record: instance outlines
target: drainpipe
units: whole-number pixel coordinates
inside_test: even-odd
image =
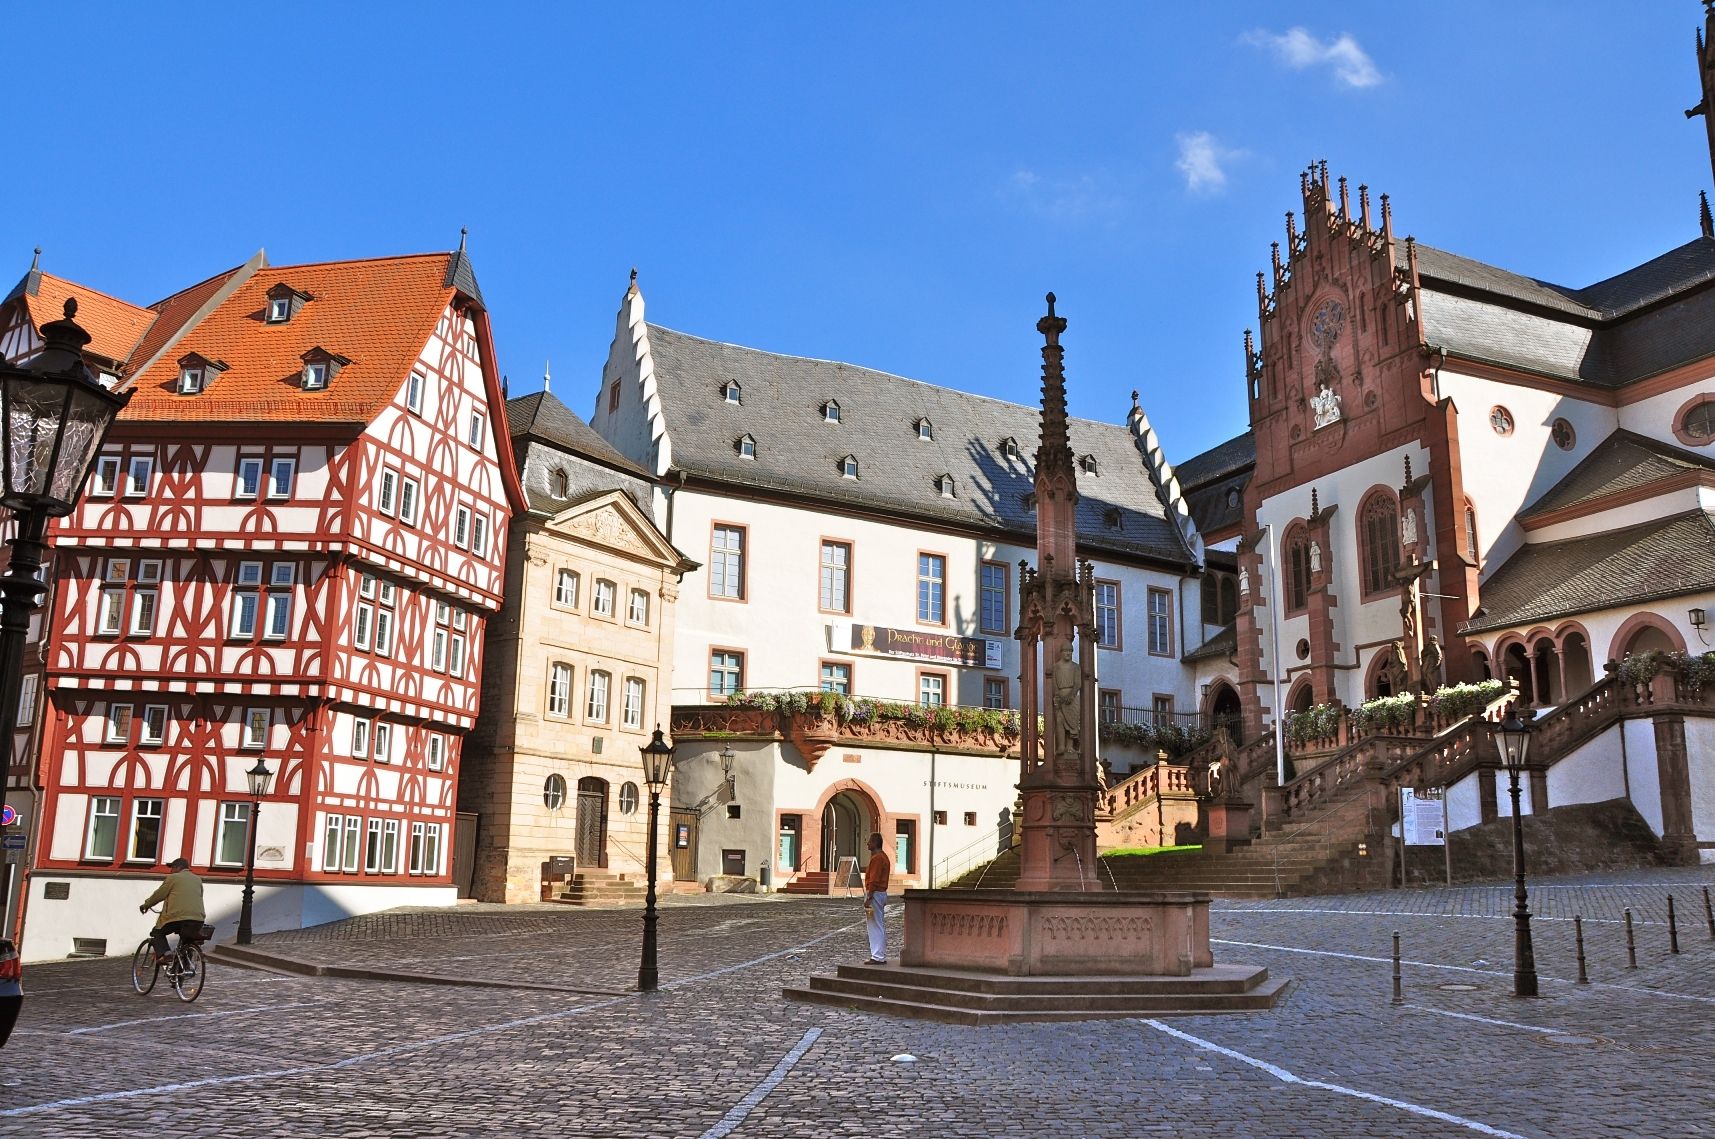
[[[927,823],[928,837],[927,888],[933,889],[935,885],[934,878],[935,863],[934,858],[936,818],[935,810],[936,788],[937,751],[932,747],[931,752],[929,790],[929,807]]]

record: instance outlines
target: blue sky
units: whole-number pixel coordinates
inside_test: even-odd
[[[1299,201],[1297,171],[1314,158],[1392,198],[1400,235],[1575,287],[1600,279],[1696,236],[1696,193],[1711,180],[1702,127],[1680,113],[1698,99],[1691,44],[1702,6],[1689,0],[1629,3],[701,5],[82,5],[33,4],[10,14],[13,49],[42,81],[16,113],[0,277],[21,276],[38,242],[46,269],[144,304],[265,249],[275,264],[451,249],[465,224],[513,395],[535,390],[551,357],[555,392],[587,418],[629,268],[636,265],[654,322],[771,351],[837,359],[1034,404],[1043,292],[1060,295],[1074,413],[1119,422],[1136,387],[1175,461],[1243,430],[1241,330],[1255,325],[1254,277]]]

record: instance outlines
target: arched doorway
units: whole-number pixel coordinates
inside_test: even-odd
[[[831,798],[822,813],[822,869],[827,872],[836,872],[841,858],[857,858],[861,866],[865,841],[873,826],[865,805],[858,796],[849,791],[842,791]]]
[[[1313,686],[1308,678],[1304,678],[1295,685],[1288,698],[1287,705],[1287,710],[1292,713],[1309,711],[1314,702],[1314,693]]]
[[[606,847],[608,787],[607,781],[594,777],[584,777],[579,780],[577,787],[577,800],[575,854],[579,867],[605,868],[608,864]]]
[[[1207,709],[1207,721],[1211,730],[1221,727],[1225,728],[1235,745],[1242,744],[1242,708],[1239,696],[1234,687],[1224,680],[1218,680],[1212,685]]]
[[[1561,646],[1562,669],[1565,680],[1565,699],[1586,691],[1593,685],[1593,666],[1588,642],[1583,632],[1571,631],[1566,634]]]
[[[1502,657],[1502,673],[1505,680],[1517,682],[1521,699],[1527,704],[1535,703],[1535,690],[1530,663],[1523,645],[1515,642],[1507,647]]]
[[[1664,630],[1652,625],[1646,625],[1637,629],[1627,641],[1622,655],[1631,655],[1651,651],[1673,652],[1677,647]]]

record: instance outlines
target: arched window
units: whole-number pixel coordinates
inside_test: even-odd
[[[1306,609],[1310,582],[1309,540],[1306,528],[1301,524],[1295,523],[1287,529],[1283,545],[1284,590],[1286,595],[1286,612],[1290,614]]]
[[[1362,577],[1362,593],[1366,597],[1393,589],[1398,584],[1394,575],[1400,563],[1400,529],[1398,504],[1389,490],[1377,490],[1366,499],[1359,513],[1359,540]]]
[[[1478,530],[1474,508],[1468,500],[1464,506],[1463,519],[1463,531],[1466,555],[1473,562],[1477,562],[1479,558]]]

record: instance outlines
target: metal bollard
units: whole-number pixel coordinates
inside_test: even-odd
[[[1711,939],[1715,939],[1715,908],[1712,909],[1710,888],[1706,886],[1702,889],[1706,917],[1706,921]]]
[[[1636,953],[1632,913],[1628,907],[1624,912],[1624,917],[1628,962],[1627,969],[1634,970],[1638,968]]]
[[[1587,975],[1586,958],[1581,915],[1576,915],[1575,920],[1575,933],[1578,973],[1577,983],[1585,985],[1591,984]]]
[[[1394,931],[1392,937],[1393,950],[1392,955],[1393,975],[1392,973],[1393,992],[1391,1002],[1392,1006],[1400,1006],[1404,1004],[1402,985],[1400,935],[1398,931]]]
[[[1670,893],[1667,898],[1668,925],[1670,942],[1670,954],[1680,954],[1677,929],[1674,898]]]

